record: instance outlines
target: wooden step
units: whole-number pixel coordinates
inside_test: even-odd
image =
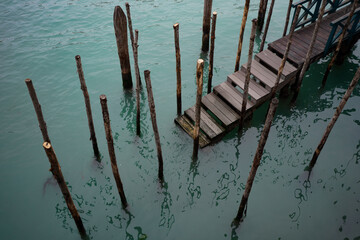
[[[267,49],[255,55],[255,60],[265,65],[276,75],[281,65],[282,59],[274,53]],[[281,78],[285,80],[288,80],[292,78],[296,75],[297,71],[297,69],[292,65],[288,62],[286,61],[282,74]]]
[[[257,105],[261,104],[269,93],[269,91],[263,87],[258,83],[252,79],[250,78],[248,95],[249,94],[250,95],[252,100],[254,100],[255,105]],[[228,76],[227,81],[228,81],[236,85],[242,89],[244,89],[245,82],[246,78],[246,73],[242,71],[238,71]]]
[[[264,84],[265,84],[267,90],[271,91],[271,90],[275,85],[276,80],[277,76],[270,70],[263,65],[256,61],[252,61],[251,68],[250,72],[251,72],[252,75]],[[246,73],[246,64],[243,64],[241,68],[242,71]],[[282,79],[280,79],[279,87],[281,88],[282,84],[285,81]]]
[[[207,109],[213,113],[222,123],[224,127],[228,128],[229,126],[233,124],[240,119],[240,117],[236,112],[232,110],[230,106],[229,106],[217,96],[212,92],[202,98],[202,105]]]
[[[200,121],[200,129],[212,140],[214,139],[223,133],[224,133],[225,129],[218,124],[205,110],[206,109],[201,108]],[[185,115],[194,122],[195,122],[195,106],[192,107],[185,111]]]
[[[241,114],[242,102],[243,98],[243,94],[234,87],[228,82],[224,82],[214,87],[214,92],[228,103],[237,113]],[[253,107],[255,105],[251,101],[247,101],[246,110],[246,111]]]
[[[176,124],[178,124],[187,134],[193,138],[192,136],[194,135],[194,126],[191,122],[186,116],[183,115],[178,117],[174,120]],[[202,148],[210,144],[211,143],[210,139],[207,138],[205,134],[203,134],[200,130],[199,135],[199,144],[201,148]]]

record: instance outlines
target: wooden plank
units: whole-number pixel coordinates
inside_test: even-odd
[[[281,58],[274,53],[267,49],[255,55],[255,59],[258,61],[262,61],[263,62],[270,67],[275,74],[277,74],[277,73],[282,61],[282,58]],[[286,62],[283,71],[282,77],[287,80],[287,79],[291,78],[296,74],[297,70],[296,68],[287,61]]]
[[[262,82],[271,88],[273,88],[276,81],[277,75],[276,75],[264,66],[259,63],[260,62],[254,61],[253,62],[251,66],[251,74],[252,74]],[[245,64],[244,66],[243,64],[242,69],[246,71]],[[284,81],[280,79],[280,82]]]
[[[203,121],[218,135],[222,134],[225,130],[222,126],[217,123],[216,120],[211,117],[207,111],[203,108],[201,108],[201,118],[203,118]]]
[[[191,138],[193,138],[193,134],[194,128],[193,124],[191,124],[190,120],[183,115],[184,116],[180,116],[175,119],[175,123],[179,125]],[[199,144],[201,148],[202,148],[210,144],[212,142],[201,132],[199,132]]]
[[[211,139],[215,138],[218,135],[203,121],[204,120],[200,118],[200,129]],[[185,111],[185,115],[194,122],[195,122],[195,114],[194,107],[190,108]],[[201,118],[201,113],[200,116]]]
[[[235,75],[235,74],[228,75],[227,80],[229,82],[234,84],[239,87],[243,90],[244,89],[245,81],[246,77],[244,73],[242,74]],[[248,93],[252,99],[256,101],[262,97],[262,96],[257,93],[251,86],[251,83],[249,83],[249,89]],[[254,81],[250,79],[250,82],[252,82]]]
[[[249,92],[248,92],[251,97],[252,98],[257,102],[270,92],[268,91],[260,85],[254,81],[255,80],[250,79],[249,86]],[[245,73],[242,71],[238,71],[228,76],[227,80],[232,83],[236,84],[238,86],[242,89],[244,88],[246,77],[246,73]]]
[[[237,90],[229,83],[227,82],[223,82],[223,83],[219,85],[214,88],[215,93],[218,93],[223,99],[229,103],[229,104],[236,112],[241,114],[242,102],[243,95]],[[250,109],[250,108],[255,105],[251,102],[249,100],[247,103],[246,110]]]
[[[223,122],[225,126],[229,126],[241,118],[240,117],[236,112],[232,110],[230,106],[229,106],[213,93],[211,93],[202,98],[202,102],[205,107],[207,108],[217,117]]]
[[[207,135],[212,139],[216,137],[224,132],[224,128],[223,128],[217,124],[215,120],[202,108],[201,107],[201,112],[200,117],[201,115],[200,122],[200,127]],[[195,108],[194,106],[185,111],[186,115],[188,115],[189,116],[191,120],[195,121]],[[208,135],[208,131],[211,135]]]
[[[305,59],[301,56],[297,55],[295,52],[290,49],[288,56],[289,61],[293,63],[297,66],[301,66],[304,63]],[[283,56],[285,52],[285,48],[282,44],[278,44],[278,41],[275,41],[275,42],[268,44],[268,46],[272,51],[277,53],[278,55]]]

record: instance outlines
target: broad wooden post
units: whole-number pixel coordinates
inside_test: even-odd
[[[327,127],[325,132],[317,148],[314,153],[311,161],[309,165],[309,171],[311,171],[315,164],[321,151],[322,150],[333,127],[341,113],[346,103],[354,89],[359,80],[360,76],[360,67],[359,67],[346,92],[335,112],[335,113]]]
[[[209,94],[212,90],[212,86],[213,68],[214,55],[215,41],[215,36],[216,24],[217,12],[213,12],[212,22],[211,35],[210,55],[209,66],[208,84],[208,88],[207,93]]]
[[[101,104],[105,130],[108,148],[110,160],[111,160],[111,164],[112,170],[114,177],[118,190],[121,200],[123,208],[126,208],[128,205],[125,195],[122,182],[120,176],[116,160],[116,158],[113,141],[112,132],[110,122],[109,111],[108,113],[107,99],[105,95],[101,95],[100,98],[100,102]]]
[[[241,25],[240,32],[239,40],[237,53],[236,60],[235,68],[234,72],[238,71],[239,70],[240,62],[242,47],[243,40],[246,23],[247,19],[250,2],[250,0],[246,0],[244,8],[243,16]]]
[[[310,44],[306,57],[305,61],[302,67],[298,80],[295,92],[294,93],[292,100],[292,103],[295,103],[301,87],[302,81],[309,66],[312,52],[317,36],[318,31],[321,23],[327,2],[327,1],[323,0],[322,3],[320,11],[320,13],[318,16],[318,20],[316,21],[314,30]]]
[[[274,5],[275,1],[276,0],[272,0],[271,3],[267,19],[264,32],[263,35],[260,47],[259,52],[262,52],[264,48],[265,42],[267,35],[267,34],[269,27],[272,15]]]
[[[203,22],[203,26],[202,47],[202,51],[207,51],[209,50],[209,46],[210,28],[211,13],[212,7],[212,0],[204,0],[204,9]]]
[[[197,91],[195,109],[195,118],[194,137],[193,135],[194,141],[193,150],[193,154],[192,156],[193,160],[196,160],[198,156],[199,142],[200,121],[201,105],[201,101],[203,86],[203,72],[204,62],[202,59],[198,59],[196,69],[196,75]]]
[[[245,208],[247,205],[248,200],[252,187],[253,183],[258,167],[259,167],[263,152],[268,136],[271,126],[272,121],[274,117],[276,109],[278,105],[278,99],[274,98],[271,102],[270,109],[268,113],[258,146],[256,153],[254,157],[253,162],[247,181],[244,193],[243,194],[237,215],[234,221],[237,225],[243,217]]]
[[[173,25],[174,31],[175,51],[176,55],[176,67],[177,87],[176,92],[177,98],[177,115],[180,116],[181,114],[182,108],[181,89],[181,57],[180,53],[179,36],[179,23],[177,23]]]
[[[251,68],[253,52],[254,43],[256,30],[257,24],[257,19],[253,19],[252,22],[252,27],[250,41],[247,66],[246,78],[244,86],[244,90],[242,103],[241,114],[241,118],[239,128],[239,130],[242,129],[243,124],[246,116],[246,107],[248,99],[248,92],[250,80]]]
[[[116,6],[114,10],[114,14],[113,19],[115,33],[117,46],[118,48],[118,53],[120,61],[122,75],[123,83],[123,87],[126,89],[131,89],[133,85],[132,81],[130,64],[128,47],[127,28],[127,22],[126,17],[123,11],[120,6]]]
[[[158,177],[161,183],[164,181],[163,166],[163,160],[161,147],[159,134],[156,117],[155,105],[153,96],[151,80],[150,75],[150,71],[145,69],[144,73],[146,84],[147,89],[149,106],[151,117],[154,134],[156,144],[159,168],[158,169]]]
[[[81,57],[78,55],[76,55],[75,58],[77,66],[77,70],[79,77],[82,92],[83,92],[84,99],[85,103],[87,116],[88,120],[88,124],[90,132],[90,140],[92,141],[93,149],[95,156],[99,159],[100,155],[97,143],[92,115],[92,113],[89,95],[88,93],[83,71],[82,66]]]
[[[67,186],[64,178],[59,164],[55,153],[50,143],[48,142],[44,142],[43,147],[49,160],[51,167],[50,171],[51,171],[57,182],[60,188],[68,208],[74,220],[79,232],[80,232],[81,236],[85,237],[86,235],[86,231],[83,224],[79,214],[77,210],[71,197],[71,195]]]
[[[49,142],[50,144],[50,140],[48,135],[46,123],[43,116],[41,108],[41,104],[40,106],[36,93],[36,92],[33,86],[32,81],[31,79],[26,79],[25,82],[27,86],[32,102],[36,113],[40,129],[42,133],[43,139],[45,142]]]

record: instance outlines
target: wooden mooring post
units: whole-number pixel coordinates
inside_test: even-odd
[[[96,157],[98,158],[100,157],[100,153],[98,147],[97,142],[94,125],[92,116],[92,112],[91,107],[89,94],[87,90],[87,86],[85,81],[84,74],[82,67],[81,57],[78,55],[76,55],[75,58],[77,66],[77,70],[80,82],[82,92],[83,92],[87,116],[89,129],[90,131],[90,139],[92,142],[93,150]]]
[[[341,113],[346,103],[358,82],[360,77],[360,67],[359,67],[352,80],[338,107],[336,109],[335,113],[327,127],[323,136],[317,148],[314,153],[309,165],[309,171],[310,173],[315,164],[317,160],[320,153],[324,146],[333,127]]]
[[[274,5],[275,1],[276,0],[271,0],[271,2],[268,15],[266,23],[264,32],[262,38],[261,44],[260,47],[259,52],[262,52],[264,48],[265,42],[267,35],[267,34],[269,27],[272,15]]]
[[[215,10],[213,13],[212,20],[211,35],[210,54],[209,65],[208,84],[207,94],[211,93],[212,89],[212,85],[213,69],[214,56],[215,40],[216,21],[217,17],[217,13]]]
[[[137,59],[138,57],[137,49],[138,47],[138,43],[134,38],[134,34],[132,25],[132,21],[130,9],[130,6],[128,2],[125,3],[126,9],[128,22],[128,26],[130,34],[131,43],[133,51],[134,58],[135,60],[135,54]],[[136,74],[140,72],[139,71],[138,60],[135,61],[137,62],[136,64],[134,60],[134,64],[135,72]],[[139,76],[139,83],[141,87],[141,79],[140,74],[138,74]],[[135,51],[135,47],[136,49],[136,54]],[[136,29],[135,32],[137,31]],[[136,36],[135,37],[136,39]],[[136,80],[137,82],[137,79]]]
[[[287,60],[288,54],[289,53],[292,42],[293,33],[294,33],[297,20],[299,16],[300,11],[302,6],[300,5],[298,5],[295,13],[294,20],[291,27],[285,52],[281,62],[281,64],[278,70],[277,76],[274,87],[272,88],[271,93],[270,102],[271,100],[271,99],[275,98],[278,88],[281,76],[282,76],[283,70]]]
[[[203,33],[202,38],[202,51],[204,51],[205,52],[209,50],[209,46],[210,28],[211,17],[212,5],[212,0],[204,0],[204,6],[203,21],[203,25],[202,29]]]
[[[242,50],[242,48],[244,33],[246,24],[248,13],[250,2],[250,0],[246,0],[243,13],[242,21],[240,31],[238,47],[236,58],[235,68],[234,72],[236,72],[239,70],[241,54]]]
[[[126,17],[121,7],[120,6],[116,6],[114,10],[113,20],[116,39],[116,40],[120,62],[121,70],[122,74],[123,86],[126,89],[131,89],[133,86],[131,74],[131,70],[129,56],[128,46],[127,27],[127,22]]]
[[[198,59],[196,69],[196,75],[197,91],[195,109],[195,120],[194,133],[193,137],[194,139],[193,149],[192,160],[196,160],[198,156],[199,142],[200,121],[201,105],[201,101],[203,86],[203,74],[204,62],[202,59]]]
[[[181,116],[182,108],[181,89],[181,57],[180,53],[179,34],[179,23],[177,23],[173,25],[174,33],[175,51],[176,57],[176,70],[177,86],[176,90],[177,102],[177,115],[180,116]]]
[[[72,199],[71,195],[67,186],[64,178],[59,164],[55,153],[50,143],[45,141],[43,144],[43,147],[45,151],[51,166],[50,170],[55,178],[60,188],[68,208],[74,220],[79,232],[83,238],[86,236],[86,231],[84,227],[83,223],[77,210]]]
[[[158,171],[158,177],[161,184],[164,180],[163,167],[163,160],[161,147],[159,134],[156,117],[155,105],[153,95],[151,80],[150,75],[150,71],[145,69],[144,73],[147,90],[148,96],[148,100],[150,112],[152,123],[154,134],[156,144],[158,160],[158,166],[159,164]]]
[[[250,192],[252,188],[253,182],[262,157],[263,152],[269,133],[271,127],[272,121],[274,117],[276,109],[278,105],[278,99],[274,98],[271,102],[270,109],[267,115],[267,117],[265,123],[257,149],[256,153],[254,157],[253,162],[247,181],[244,193],[243,194],[237,215],[234,220],[234,224],[238,225],[241,220],[242,220],[244,215],[244,210],[246,216],[246,212],[245,208],[246,208]]]
[[[140,95],[141,81],[138,63],[138,37],[139,33],[137,29],[135,30],[134,49],[134,63],[135,67],[136,83],[136,107],[137,111],[136,116],[136,132],[137,136],[140,136],[141,135],[140,116]]]
[[[27,86],[29,93],[30,96],[36,113],[39,125],[43,138],[44,141],[50,143],[49,135],[48,135],[46,123],[44,119],[43,114],[41,109],[41,105],[40,105],[37,97],[36,92],[33,86],[32,81],[31,79],[26,79],[25,82]]]
[[[243,96],[241,112],[241,117],[240,121],[239,130],[242,129],[243,125],[246,115],[246,109],[248,98],[248,92],[250,80],[251,68],[253,52],[255,36],[257,24],[257,19],[253,19],[252,22],[252,28],[251,32],[249,49],[247,66],[246,71],[246,80],[245,80]]]
[[[349,26],[355,10],[357,7],[357,1],[354,1],[352,5],[352,8],[350,12],[347,20],[343,28],[343,31],[339,38],[337,46],[335,52],[334,52],[330,62],[328,65],[323,77],[322,82],[322,86],[325,86],[327,79],[332,67],[334,64],[340,51],[340,49],[342,45],[344,37],[347,32],[345,29],[348,29]]]
[[[100,101],[102,109],[103,118],[105,131],[107,142],[110,160],[111,160],[111,164],[112,170],[117,187],[121,200],[123,208],[125,209],[128,205],[124,191],[122,182],[120,176],[116,160],[116,157],[114,148],[112,132],[110,122],[109,111],[108,113],[107,99],[105,95],[101,95],[100,97]]]
[[[257,23],[257,27],[259,31],[261,31],[263,27],[265,17],[266,13],[267,6],[268,0],[260,0],[258,14]]]
[[[312,37],[307,53],[304,64],[303,64],[298,80],[297,78],[296,88],[293,97],[291,101],[293,103],[295,103],[299,93],[302,83],[302,81],[309,66],[312,52],[317,36],[318,31],[324,14],[326,5],[327,5],[327,1],[323,0],[322,3],[319,15],[318,14],[318,18],[315,24],[314,31]]]
[[[292,6],[293,0],[289,0],[289,3],[286,17],[284,29],[283,34],[282,36],[284,37],[286,35],[289,22],[290,15]]]

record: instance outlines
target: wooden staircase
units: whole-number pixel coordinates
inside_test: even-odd
[[[202,97],[201,104],[200,137],[200,147],[204,147],[219,140],[238,125],[240,120],[243,97],[243,90],[247,72],[245,63],[241,68],[241,70],[229,75],[226,81],[214,87],[212,92]],[[277,73],[282,60],[279,56],[267,49],[257,54],[252,62],[250,71],[251,75],[248,93],[249,97],[246,108],[246,117],[252,114],[254,110],[270,98],[270,93],[275,84]],[[185,110],[185,113],[174,120],[180,126],[192,137],[194,128],[195,116],[195,106]],[[294,66],[287,62],[285,65],[280,81],[279,88],[280,89],[295,81],[297,70]]]

